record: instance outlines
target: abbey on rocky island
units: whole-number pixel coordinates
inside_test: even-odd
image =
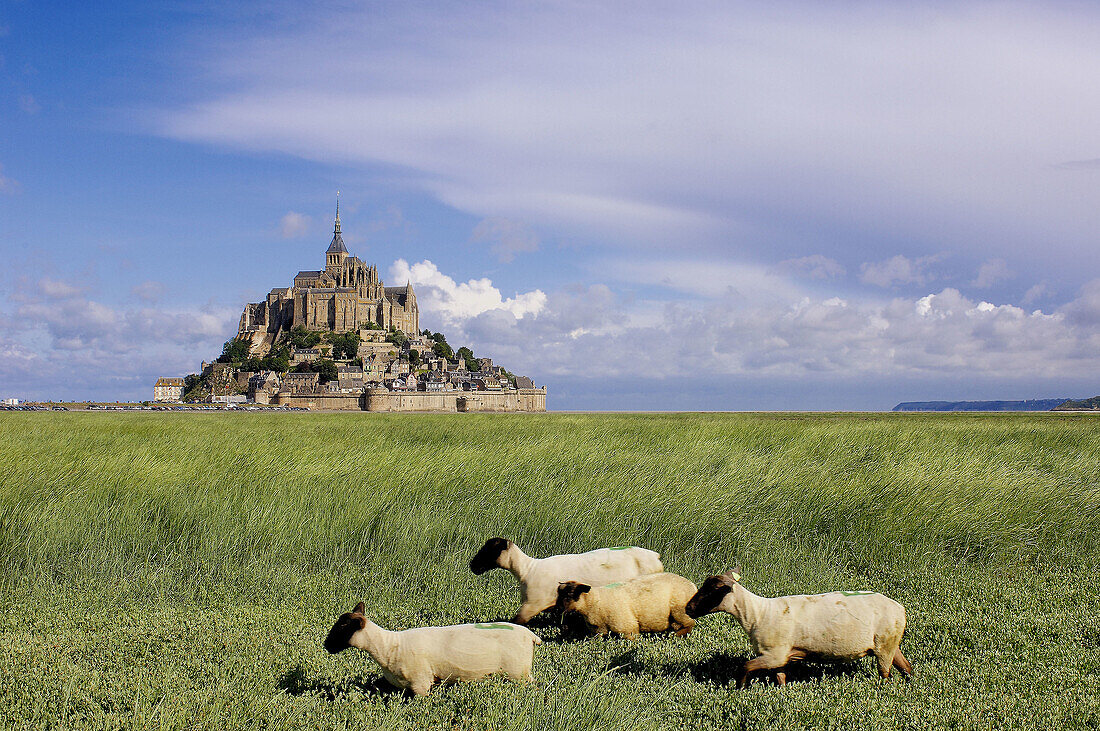
[[[326,252],[324,270],[299,271],[290,287],[272,289],[264,301],[245,305],[236,334],[216,361],[202,364],[201,373],[188,376],[182,389],[167,396],[154,388],[156,398],[181,398],[337,410],[396,411],[545,411],[546,388],[537,388],[530,378],[516,375],[465,347],[453,350],[442,333],[421,331],[417,299],[411,283],[387,288],[379,278],[377,268],[349,255],[342,238],[338,201],[333,236]]]

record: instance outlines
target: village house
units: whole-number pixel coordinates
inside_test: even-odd
[[[258,404],[270,404],[272,399],[279,389],[280,385],[280,380],[277,374],[272,371],[263,371],[253,375],[249,380],[248,396],[251,401]]]
[[[286,392],[292,394],[303,394],[314,393],[318,390],[319,382],[319,374],[314,372],[306,373],[287,373],[282,380],[282,385],[281,392]]]

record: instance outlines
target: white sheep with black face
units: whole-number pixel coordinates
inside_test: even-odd
[[[418,695],[427,694],[434,683],[472,680],[499,673],[520,681],[528,682],[534,679],[531,672],[534,646],[541,644],[541,639],[525,627],[509,623],[500,622],[417,628],[400,631],[386,631],[364,616],[365,606],[360,601],[352,612],[341,615],[327,636],[323,646],[334,654],[351,647],[367,651],[380,666],[386,680],[396,687],[409,690]]]
[[[724,611],[734,616],[744,629],[757,656],[747,662],[737,686],[744,687],[751,672],[782,668],[790,662],[809,658],[818,661],[851,661],[870,654],[876,656],[881,676],[888,679],[894,666],[906,676],[912,675],[912,668],[901,652],[900,645],[906,624],[905,609],[901,604],[877,592],[863,591],[841,591],[812,595],[799,595],[768,598],[757,596],[743,587],[735,570],[722,575],[709,577],[686,605],[686,614],[696,618],[715,611]],[[777,682],[782,686],[787,678],[781,669],[777,674]]]
[[[660,632],[675,629],[680,636],[688,634],[696,622],[684,612],[686,604],[696,592],[696,586],[690,580],[672,573],[660,573],[642,576],[625,582],[618,582],[600,588],[574,581],[559,584],[557,609],[563,613],[576,612],[583,618],[584,624],[602,635],[612,632],[631,639],[644,632]]]
[[[569,581],[578,581],[595,587],[628,580],[643,575],[663,572],[663,566],[658,553],[642,548],[628,546],[599,549],[579,554],[567,554],[538,559],[528,556],[510,540],[498,537],[488,540],[470,562],[471,569],[477,576],[495,568],[507,569],[519,582],[521,594],[521,607],[512,621],[524,625],[537,614],[555,605],[559,583]]]

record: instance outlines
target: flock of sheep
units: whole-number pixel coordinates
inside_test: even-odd
[[[638,547],[618,547],[538,559],[528,556],[510,540],[495,537],[486,542],[469,563],[477,576],[497,567],[510,571],[520,583],[521,607],[512,622],[479,623],[387,631],[366,618],[363,601],[338,619],[323,644],[331,654],[352,647],[367,651],[381,667],[387,682],[422,696],[438,681],[472,680],[499,672],[520,681],[532,681],[532,651],[542,640],[523,625],[545,609],[557,607],[567,627],[605,635],[610,632],[632,639],[640,633],[674,630],[681,636],[691,631],[697,618],[719,610],[733,615],[745,631],[757,656],[747,662],[737,685],[743,688],[752,672],[776,669],[780,686],[787,680],[783,668],[790,662],[810,658],[820,661],[851,661],[869,654],[876,656],[881,676],[888,679],[894,666],[907,677],[913,670],[899,649],[906,622],[904,606],[877,592],[854,591],[766,598],[744,589],[736,572],[708,578],[699,589],[687,578],[664,572],[659,553]]]

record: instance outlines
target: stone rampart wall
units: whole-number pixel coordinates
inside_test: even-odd
[[[369,389],[365,395],[365,410],[373,412],[534,412],[546,411],[545,388],[498,392],[478,391],[411,392],[393,392],[381,389]]]
[[[294,407],[304,407],[319,410],[362,410],[362,396],[358,394],[295,394],[279,393],[271,400],[272,404]]]
[[[272,404],[323,410],[363,410],[374,412],[541,412],[546,410],[546,388],[512,390],[500,392],[476,391],[412,392],[390,391],[386,389],[368,389],[364,395],[336,394],[296,394],[278,393],[271,400]]]

